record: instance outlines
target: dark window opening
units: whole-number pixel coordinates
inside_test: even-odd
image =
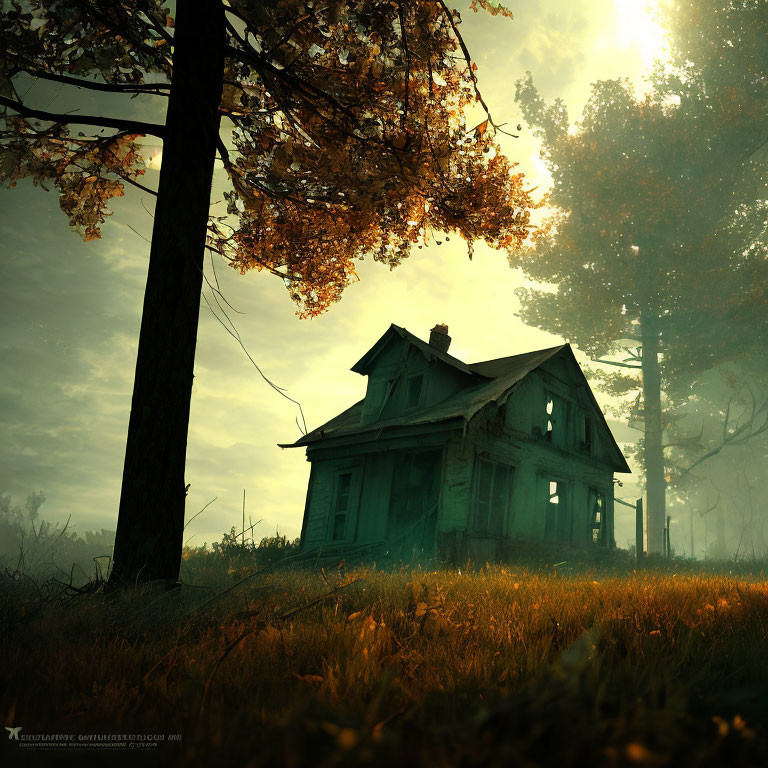
[[[482,459],[478,463],[475,497],[474,531],[478,533],[487,533],[495,535],[502,535],[504,531],[504,522],[509,506],[511,468],[505,465]]]
[[[580,409],[577,412],[577,432],[576,436],[577,446],[577,450],[589,456],[592,456],[593,444],[593,429],[591,416],[586,410]]]
[[[418,408],[421,398],[423,379],[423,374],[409,378],[406,396],[406,409]]]
[[[591,539],[593,543],[602,544],[604,540],[604,525],[606,510],[606,502],[605,495],[594,489],[590,489],[590,521]]]
[[[550,480],[547,482],[548,494],[545,515],[545,538],[551,540],[568,540],[572,539],[571,522],[566,496],[567,490],[566,485],[563,481]]]
[[[334,508],[333,539],[340,540],[344,538],[347,518],[350,505],[350,497],[352,473],[345,473],[338,476],[336,496]]]

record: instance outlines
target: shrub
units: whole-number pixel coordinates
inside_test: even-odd
[[[46,499],[42,492],[36,492],[29,495],[23,505],[14,503],[9,495],[0,496],[0,564],[8,573],[38,581],[45,581],[56,577],[79,586],[93,579],[104,579],[111,559],[114,542],[114,532],[103,529],[99,532],[87,531],[81,536],[68,528],[68,522],[62,526],[40,518],[40,508]]]

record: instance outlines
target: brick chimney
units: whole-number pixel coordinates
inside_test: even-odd
[[[429,341],[429,345],[439,351],[447,354],[451,341],[451,337],[448,334],[448,326],[444,324],[437,324],[431,329]]]

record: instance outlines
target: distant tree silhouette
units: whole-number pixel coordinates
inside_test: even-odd
[[[498,127],[490,117],[473,129],[465,124],[463,108],[481,100],[473,64],[458,28],[460,17],[440,0],[405,0],[314,3],[306,0],[178,0],[175,20],[159,0],[8,0],[0,34],[1,177],[12,185],[25,176],[58,189],[62,211],[86,240],[99,237],[110,199],[123,193],[125,183],[151,191],[139,181],[144,167],[137,136],[155,135],[164,141],[126,451],[112,578],[115,586],[158,579],[174,582],[179,573],[185,498],[184,464],[205,247],[217,251],[239,270],[266,270],[284,281],[302,316],[317,314],[339,299],[364,254],[395,267],[433,228],[503,248],[516,247],[528,233],[531,198],[493,141]],[[151,123],[105,115],[59,114],[29,105],[24,95],[27,78],[38,78],[71,89],[167,99],[165,122]],[[210,192],[217,149],[231,185],[226,216],[209,216]],[[220,135],[220,118],[230,122],[233,131],[225,142]],[[495,2],[476,3],[494,12],[509,13]]]

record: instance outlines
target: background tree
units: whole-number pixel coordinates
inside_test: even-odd
[[[705,535],[723,525],[721,556],[764,556],[768,550],[765,525],[768,520],[768,508],[762,501],[765,497],[765,470],[768,457],[768,393],[766,389],[766,369],[764,360],[740,357],[696,377],[690,384],[687,392],[673,393],[667,413],[666,436],[670,503],[679,510],[670,512],[678,524],[673,539],[678,551],[707,554],[707,545],[716,540]]]
[[[768,127],[765,122],[768,105],[768,8],[762,0],[745,0],[739,3],[732,0],[674,0],[661,6],[661,20],[668,32],[671,55],[670,61],[658,65],[654,79],[655,88],[661,94],[670,94],[680,99],[689,117],[707,123],[718,122],[718,130],[711,135],[711,141],[721,146],[729,145],[734,157],[766,160],[768,145]]]
[[[728,503],[734,514],[729,552],[754,553],[743,539],[744,521],[750,519],[749,538],[762,554],[766,553],[764,489],[765,466],[768,455],[765,431],[768,377],[765,358],[768,288],[764,267],[768,252],[768,205],[764,192],[736,209],[728,225],[743,250],[740,266],[749,271],[736,318],[746,330],[736,341],[741,354],[721,371],[698,384],[694,395],[689,395],[684,409],[698,417],[698,431],[686,428],[686,418],[679,421],[683,454],[671,469],[671,481],[676,493],[704,495],[698,509],[719,511]],[[678,93],[691,120],[706,121],[721,111],[726,113],[715,130],[719,141],[729,146],[737,163],[750,158],[744,170],[763,173],[768,157],[768,7],[758,0],[741,3],[688,0],[664,5],[662,19],[670,34],[672,61],[656,69],[656,88],[663,93]],[[713,413],[709,420],[696,412],[709,407]],[[704,92],[709,99],[689,97]]]
[[[99,237],[111,197],[122,194],[125,183],[142,187],[143,162],[137,136],[154,135],[164,143],[140,336],[112,574],[113,584],[178,577],[185,496],[184,463],[205,247],[215,250],[239,270],[265,270],[283,279],[302,316],[320,313],[336,300],[355,275],[355,261],[368,253],[393,267],[432,229],[458,233],[470,242],[481,237],[497,248],[515,247],[528,235],[531,198],[493,141],[497,127],[490,116],[473,129],[465,124],[464,107],[481,100],[473,64],[459,32],[460,17],[440,0],[408,0],[314,3],[309,0],[178,0],[175,20],[159,0],[8,0],[0,37],[3,179],[13,185],[25,176],[59,190],[62,209],[85,239]],[[166,120],[150,123],[103,115],[55,114],[26,103],[21,85],[31,76],[83,91],[167,98]],[[226,212],[209,218],[210,189],[217,148],[231,184]],[[226,142],[219,134],[222,116],[233,129]],[[495,12],[509,13],[493,3],[480,2]]]
[[[645,474],[649,552],[661,552],[668,476],[664,455],[664,412],[685,385],[717,365],[745,354],[755,341],[754,318],[760,315],[762,289],[754,289],[755,274],[766,274],[763,253],[752,238],[764,221],[765,168],[752,162],[743,144],[742,101],[752,104],[752,96],[686,80],[684,94],[673,94],[670,76],[649,95],[639,100],[626,80],[597,82],[576,131],[570,132],[566,107],[559,101],[548,107],[529,78],[518,83],[516,96],[529,123],[535,127],[554,183],[549,200],[555,210],[540,234],[534,253],[512,256],[511,261],[533,279],[553,284],[556,291],[522,290],[522,319],[574,341],[594,359],[624,351],[623,359],[610,362],[635,371],[602,377],[612,394],[626,394],[639,386],[643,394],[635,418],[642,423],[641,457]],[[768,127],[765,115],[750,107],[753,118]]]

